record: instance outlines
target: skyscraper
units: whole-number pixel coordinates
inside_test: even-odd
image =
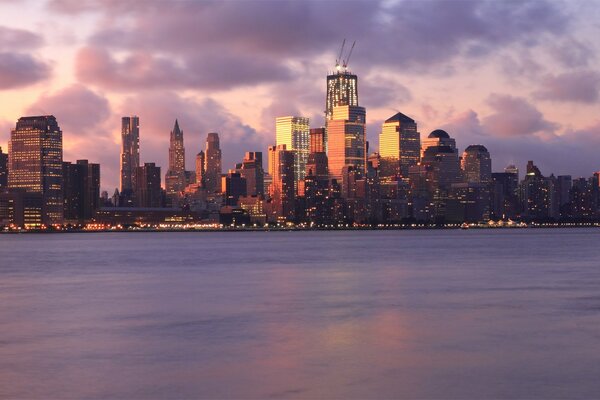
[[[264,195],[264,172],[262,158],[262,152],[246,152],[242,163],[237,165],[238,167],[237,171],[246,181],[247,188],[246,192],[248,196],[253,196]]]
[[[127,197],[132,195],[135,190],[135,173],[140,164],[139,145],[139,118],[136,116],[122,117],[122,130],[121,128],[122,144],[120,170],[120,184],[121,194]]]
[[[207,137],[205,156],[205,186],[208,193],[221,192],[221,178],[222,170],[221,159],[222,155],[219,143],[219,138],[218,133],[209,133]]]
[[[333,113],[334,107],[341,106],[358,106],[358,80],[357,75],[348,72],[347,69],[338,65],[335,72],[328,74],[327,79],[327,89],[325,115],[326,120],[333,119]]]
[[[16,128],[12,130],[9,145],[9,164],[8,187],[13,188],[21,188],[29,192],[42,193],[44,207],[43,208],[42,222],[46,224],[59,224],[63,222],[63,186],[62,163],[62,133],[54,115],[23,117],[18,120]]]
[[[309,134],[310,138],[309,139],[309,153],[317,153],[326,152],[325,145],[325,139],[326,131],[324,127],[319,128],[314,128],[310,129]]]
[[[365,108],[359,106],[348,105],[344,106],[337,106],[333,108],[333,112],[332,119],[327,120],[328,150],[328,154],[329,172],[331,177],[340,180],[342,177],[342,169],[346,166],[352,166],[357,173],[362,176],[365,172],[366,158],[366,146],[365,129],[366,113]]]
[[[100,165],[91,163],[86,160],[78,160],[75,164],[68,162],[63,162],[64,200],[64,219],[69,222],[82,223],[90,220],[93,216],[95,211],[99,208],[100,186]]]
[[[162,201],[161,174],[160,167],[155,166],[155,163],[146,163],[142,166],[137,167],[136,172],[136,177],[137,177],[135,198],[137,207],[153,208],[162,207]]]
[[[196,184],[201,186],[199,187],[204,187],[205,167],[205,154],[202,150],[197,154],[195,164],[196,180]]]
[[[381,172],[381,177],[389,177],[400,176],[408,179],[409,168],[418,164],[420,157],[420,135],[418,131],[416,122],[411,118],[399,112],[384,122],[379,138],[379,150],[382,165]]]
[[[268,148],[269,168],[269,172],[272,177],[271,194],[274,206],[273,209],[278,220],[289,221],[294,219],[295,211],[295,199],[294,178],[294,153],[287,150],[285,145],[271,146]]]
[[[8,181],[8,156],[7,154],[2,152],[2,147],[0,147],[0,189],[7,187]]]
[[[446,131],[440,129],[436,129],[429,134],[428,137],[422,140],[421,149],[421,158],[423,158],[425,152],[429,147],[436,146],[446,146],[451,148],[458,154],[456,147],[456,143],[455,139],[450,137]]]
[[[461,166],[466,182],[475,183],[482,183],[486,184],[491,182],[492,169],[491,162],[491,158],[487,148],[482,145],[469,145],[462,154]]]
[[[170,134],[169,159],[169,165],[165,177],[165,187],[167,196],[171,203],[171,205],[176,205],[178,197],[184,190],[186,185],[185,162],[185,151],[183,137],[183,132],[180,128],[177,119]]]
[[[309,152],[309,119],[304,117],[288,116],[276,118],[276,146],[285,145],[288,151],[294,151],[294,176],[296,187],[299,181],[304,179],[306,164]]]

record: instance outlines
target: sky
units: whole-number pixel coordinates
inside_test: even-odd
[[[461,151],[470,144],[484,144],[490,152],[495,172],[512,163],[522,169],[532,159],[544,174],[589,176],[600,169],[600,59],[600,1],[475,1],[447,0],[399,1],[295,1],[39,0],[0,0],[0,145],[6,151],[11,130],[20,116],[54,114],[63,132],[65,161],[84,159],[101,164],[102,188],[112,193],[119,183],[120,121],[122,116],[139,115],[141,162],[156,162],[166,172],[170,131],[176,118],[184,132],[187,169],[193,169],[195,155],[202,149],[208,132],[219,132],[225,171],[241,160],[245,151],[262,151],[275,142],[275,117],[293,115],[309,117],[313,128],[324,125],[326,74],[333,69],[343,40],[356,43],[348,68],[358,76],[359,104],[367,109],[367,134],[371,150],[377,150],[381,122],[400,111],[416,120],[422,138],[438,127],[448,131]]]

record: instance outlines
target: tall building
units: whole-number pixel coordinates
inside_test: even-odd
[[[65,221],[76,223],[83,223],[90,220],[94,215],[95,211],[99,208],[100,190],[100,165],[91,163],[86,160],[79,160],[74,164],[67,162],[63,162],[64,200],[64,217]]]
[[[8,154],[2,152],[2,147],[0,147],[0,189],[7,187],[8,183]]]
[[[222,177],[222,182],[221,186],[223,190],[224,199],[226,205],[230,206],[234,206],[238,204],[239,197],[247,195],[247,186],[246,179],[239,173],[231,170],[228,174]]]
[[[346,70],[346,68],[342,68],[338,65],[336,71],[327,75],[327,84],[326,101],[325,116],[326,120],[333,119],[334,108],[338,106],[358,106],[358,80],[357,75],[351,73]]]
[[[338,179],[341,183],[342,171],[345,166],[352,166],[359,175],[364,175],[366,163],[366,139],[365,130],[366,112],[364,107],[351,105],[333,107],[332,119],[327,120],[328,154],[329,171],[331,178]]]
[[[298,182],[304,179],[307,159],[309,152],[309,119],[304,117],[288,116],[276,118],[276,146],[285,145],[287,150],[294,152],[294,176],[297,189]]]
[[[205,169],[205,154],[202,150],[197,154],[195,164],[196,180],[196,184],[200,186],[200,187],[204,187]]]
[[[42,221],[46,224],[59,224],[63,222],[63,186],[62,163],[62,133],[54,115],[23,117],[18,120],[16,128],[12,130],[9,145],[9,167],[8,184],[9,188],[20,188],[30,192],[42,193],[44,208],[43,206]]]
[[[421,149],[421,158],[423,158],[425,152],[429,147],[436,146],[446,146],[451,148],[458,154],[456,147],[456,143],[455,139],[450,137],[446,131],[440,129],[436,129],[429,134],[428,137],[422,140]]]
[[[416,122],[411,118],[399,112],[387,120],[383,124],[379,139],[379,151],[382,164],[381,173],[380,177],[392,177],[396,176],[401,177],[408,178],[409,168],[418,164],[420,157],[420,135],[418,131]]]
[[[268,148],[269,168],[269,173],[272,178],[272,182],[270,192],[273,204],[274,213],[278,221],[290,221],[294,219],[295,213],[295,193],[294,182],[294,153],[287,150],[284,144],[279,146],[271,146]]]
[[[171,203],[171,205],[176,205],[180,194],[184,191],[186,184],[185,157],[185,151],[183,137],[183,132],[180,128],[177,119],[170,134],[169,159],[169,165],[165,177],[165,187],[167,196]]]
[[[136,181],[135,173],[140,164],[139,145],[139,118],[136,116],[122,117],[122,127],[121,131],[122,145],[120,167],[120,190],[122,195],[127,196],[131,196],[135,190]]]
[[[209,133],[206,140],[205,163],[205,173],[204,177],[205,185],[208,193],[221,192],[221,182],[222,166],[221,161],[222,155],[219,142],[219,137],[218,133]]]
[[[246,181],[247,188],[246,192],[248,196],[259,196],[265,194],[264,185],[264,172],[262,158],[262,152],[246,152],[242,163],[237,165],[237,171]]]
[[[309,153],[317,153],[326,152],[325,143],[326,133],[326,129],[323,127],[319,128],[314,128],[310,129],[309,134]]]
[[[161,170],[161,168],[156,166],[155,163],[146,163],[142,166],[137,167],[136,174],[136,190],[135,195],[137,207],[152,208],[157,208],[162,206]]]
[[[462,154],[461,166],[463,173],[466,182],[473,183],[482,183],[486,184],[491,182],[492,172],[491,158],[487,148],[482,145],[469,145]]]

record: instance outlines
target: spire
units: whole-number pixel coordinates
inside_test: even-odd
[[[174,127],[171,133],[171,137],[174,138],[178,138],[182,137],[183,132],[180,129],[178,122],[178,121],[176,118],[174,125]]]

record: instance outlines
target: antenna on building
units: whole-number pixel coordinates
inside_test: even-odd
[[[343,62],[344,71],[345,69],[346,71],[348,63],[352,54],[352,52],[354,48],[356,41],[354,41],[348,54],[346,58]]]
[[[342,63],[342,57],[346,39],[344,39],[342,44],[338,58],[336,60],[336,70],[340,71],[340,63]]]

